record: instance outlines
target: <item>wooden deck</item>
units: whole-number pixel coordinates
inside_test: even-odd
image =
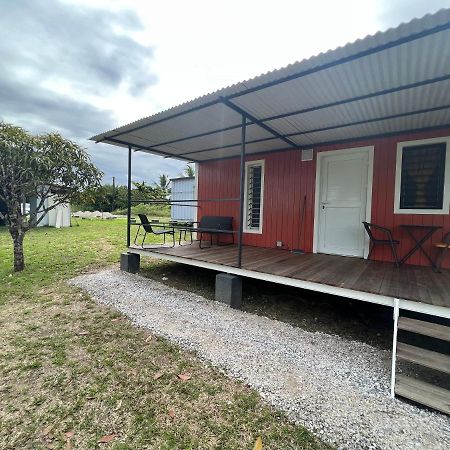
[[[393,264],[372,261],[356,258],[317,254],[294,254],[285,250],[271,249],[256,247],[243,247],[242,269],[256,273],[273,275],[293,280],[299,280],[359,292],[372,294],[388,298],[396,298],[418,302],[442,308],[448,308],[450,314],[450,271],[444,270],[440,273],[434,273],[431,267],[405,265],[397,269]],[[177,246],[173,248],[145,248],[144,252],[150,252],[160,257],[196,265],[195,260],[221,266],[236,267],[237,255],[237,246],[222,246],[203,249],[199,249],[198,244],[192,245]],[[138,252],[142,252],[141,247],[134,247]],[[216,270],[224,270],[217,266]]]

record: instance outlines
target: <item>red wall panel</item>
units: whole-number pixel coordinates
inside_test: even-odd
[[[282,241],[286,249],[302,249],[310,253],[313,247],[316,159],[305,162],[301,161],[301,152],[296,149],[282,152],[269,153],[248,157],[247,161],[264,159],[265,165],[263,227],[262,234],[244,233],[244,244],[265,247],[276,247],[276,241]],[[394,237],[400,240],[399,256],[404,254],[414,245],[409,236],[398,226],[405,223],[441,225],[443,229],[436,233],[426,245],[433,255],[432,244],[440,240],[444,232],[450,231],[450,215],[416,215],[394,214],[394,202],[396,151],[398,142],[450,135],[450,129],[437,132],[424,132],[355,142],[345,144],[316,147],[317,152],[364,146],[374,146],[374,162],[372,204],[372,222],[388,227],[393,229]],[[216,198],[239,198],[239,158],[230,159],[207,162],[199,164],[198,199]],[[235,218],[234,227],[238,230],[239,208],[238,201],[232,202],[200,202],[199,215],[230,215]],[[373,255],[373,260],[392,261],[391,251],[387,246],[377,248]],[[413,264],[428,265],[427,259],[417,252],[407,263]],[[444,263],[444,267],[450,267],[450,258]],[[302,221],[302,210],[305,199],[305,213]]]

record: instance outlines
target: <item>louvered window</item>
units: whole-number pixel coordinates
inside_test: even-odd
[[[251,231],[260,232],[262,227],[262,214],[263,190],[264,166],[262,162],[253,162],[247,164],[246,169],[246,220],[245,227],[246,231]]]
[[[400,195],[400,209],[437,210],[442,210],[444,197],[445,166],[446,160],[446,143],[438,143],[437,144],[410,146],[403,147],[402,152],[401,182]]]

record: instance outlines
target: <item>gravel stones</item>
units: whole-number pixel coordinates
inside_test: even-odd
[[[390,368],[390,353],[356,341],[349,341],[338,336],[305,331],[282,322],[232,309],[189,292],[179,290],[140,276],[109,269],[99,273],[83,275],[71,280],[71,284],[84,289],[98,302],[114,307],[130,318],[136,325],[144,327],[197,354],[231,376],[238,378],[257,390],[266,401],[287,413],[291,420],[306,427],[327,441],[341,448],[358,449],[450,449],[450,419],[446,416],[416,407],[399,400],[392,400],[389,396]]]

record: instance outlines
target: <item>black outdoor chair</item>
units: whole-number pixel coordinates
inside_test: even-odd
[[[141,227],[143,228],[144,232],[143,240],[142,241],[141,246],[144,247],[145,238],[148,233],[158,235],[162,235],[164,239],[162,246],[166,244],[166,235],[171,235],[172,237],[173,243],[172,247],[176,246],[175,245],[175,232],[174,228],[168,229],[163,229],[153,229],[162,225],[155,225],[155,223],[150,222],[145,214],[138,214],[140,222],[134,241],[135,246],[137,241]]]
[[[362,222],[369,237],[370,241],[370,248],[369,253],[367,259],[370,259],[373,250],[376,245],[388,245],[390,246],[395,263],[396,267],[399,267],[399,261],[396,248],[396,245],[400,244],[400,241],[393,239],[392,232],[389,228],[384,227],[371,223],[366,222]],[[379,235],[382,234],[387,238],[385,239],[381,239],[374,236],[374,232]]]

